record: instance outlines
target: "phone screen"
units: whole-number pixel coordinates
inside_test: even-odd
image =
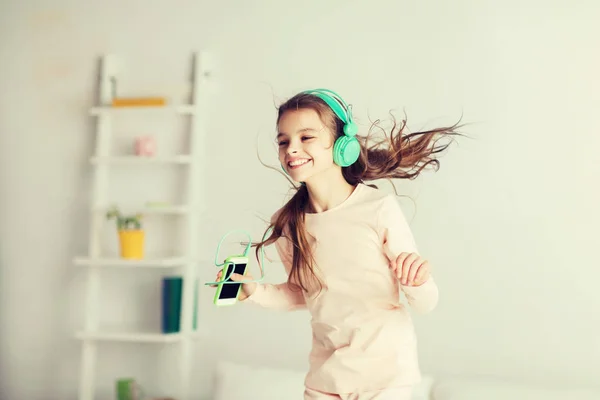
[[[228,299],[235,298],[238,292],[239,286],[240,288],[241,283],[235,283],[233,284],[223,284],[221,290],[219,297],[221,299]],[[226,277],[230,275],[232,268],[234,269],[234,273],[241,274],[239,275],[244,275],[246,267],[246,263],[242,264],[237,264],[231,265],[233,264],[228,265],[227,269],[225,272]],[[229,277],[225,282],[230,282],[232,281]]]

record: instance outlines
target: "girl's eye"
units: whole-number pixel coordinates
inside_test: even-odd
[[[278,143],[279,148],[280,147],[288,145],[288,141],[281,141],[279,142]],[[315,138],[312,136],[303,136],[302,139],[302,141],[305,141],[310,140]]]

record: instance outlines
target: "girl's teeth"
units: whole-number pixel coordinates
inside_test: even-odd
[[[307,160],[299,160],[297,161],[291,162],[290,165],[293,166],[298,166],[306,163],[307,162],[309,161]]]

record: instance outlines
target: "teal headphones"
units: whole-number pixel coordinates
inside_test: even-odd
[[[336,141],[334,145],[333,154],[334,162],[341,167],[346,167],[355,163],[359,158],[361,149],[360,144],[355,136],[358,131],[358,127],[354,122],[352,116],[351,107],[336,93],[327,89],[313,89],[301,92],[304,94],[308,94],[317,96],[327,103],[327,104],[341,121],[345,124],[343,128],[344,136],[340,136]]]

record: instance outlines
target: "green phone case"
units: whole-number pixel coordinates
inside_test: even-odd
[[[223,268],[223,273],[221,277],[222,282],[229,274],[229,268],[235,268],[235,265],[244,263],[246,265],[243,272],[244,275],[248,266],[248,257],[241,255],[229,256],[225,261],[225,265]],[[236,293],[235,300],[228,304],[218,304],[219,298],[222,290],[225,285],[231,285],[229,284],[218,284],[213,301],[214,304],[220,306],[228,305],[232,305],[236,303],[240,292],[242,288],[240,284]]]

